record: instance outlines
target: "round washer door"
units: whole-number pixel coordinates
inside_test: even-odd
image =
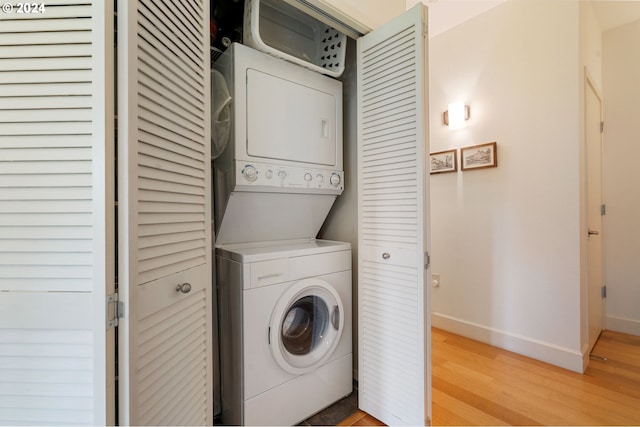
[[[270,322],[270,349],[275,360],[282,369],[293,374],[302,374],[312,371],[332,354],[339,342],[344,327],[343,314],[343,306],[337,291],[328,283],[319,279],[306,279],[295,283],[282,295],[275,307]]]

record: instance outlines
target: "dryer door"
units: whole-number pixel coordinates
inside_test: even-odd
[[[334,351],[340,340],[344,325],[343,312],[343,305],[337,292],[329,283],[319,279],[307,279],[295,283],[285,292],[276,305],[271,317],[269,335],[270,349],[275,360],[282,369],[293,374],[303,374],[311,371],[326,361]]]
[[[328,77],[320,81],[324,83],[321,87],[316,86],[317,78],[314,72],[309,73],[315,78],[304,85],[269,73],[248,68],[246,77],[247,91],[247,141],[247,154],[255,159],[259,158],[300,162],[340,169],[343,162],[338,163],[338,150],[342,150],[341,129],[338,122],[342,117],[338,104],[341,100],[341,86],[339,82]]]

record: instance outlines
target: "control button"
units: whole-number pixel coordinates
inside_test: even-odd
[[[331,185],[336,186],[340,185],[341,179],[340,175],[336,173],[332,173],[332,174],[329,181]]]
[[[304,176],[304,180],[308,182],[312,180],[312,175],[309,173],[305,173]]]
[[[256,180],[258,176],[258,172],[255,167],[254,167],[250,165],[246,165],[242,172],[243,175],[247,181],[252,182],[256,181]]]
[[[278,172],[278,177],[282,180],[284,180],[287,176],[287,172],[282,170]]]
[[[324,178],[322,174],[317,174],[316,176],[316,180],[321,183],[323,182]]]
[[[268,170],[265,172],[265,176],[267,179],[271,179],[273,176],[273,172],[272,170]]]

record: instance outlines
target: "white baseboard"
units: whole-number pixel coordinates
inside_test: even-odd
[[[438,313],[431,313],[432,326],[438,328],[504,349],[580,373],[584,373],[585,357],[581,352],[528,337],[499,330],[464,320]]]
[[[607,315],[606,318],[606,324],[605,329],[620,332],[633,335],[640,336],[640,320],[619,317]]]

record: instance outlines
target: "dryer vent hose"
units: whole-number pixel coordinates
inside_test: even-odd
[[[211,70],[211,101],[212,105],[211,112],[211,156],[212,160],[216,159],[224,151],[229,139],[231,127],[231,104],[232,98],[229,92],[224,76],[216,70]]]

